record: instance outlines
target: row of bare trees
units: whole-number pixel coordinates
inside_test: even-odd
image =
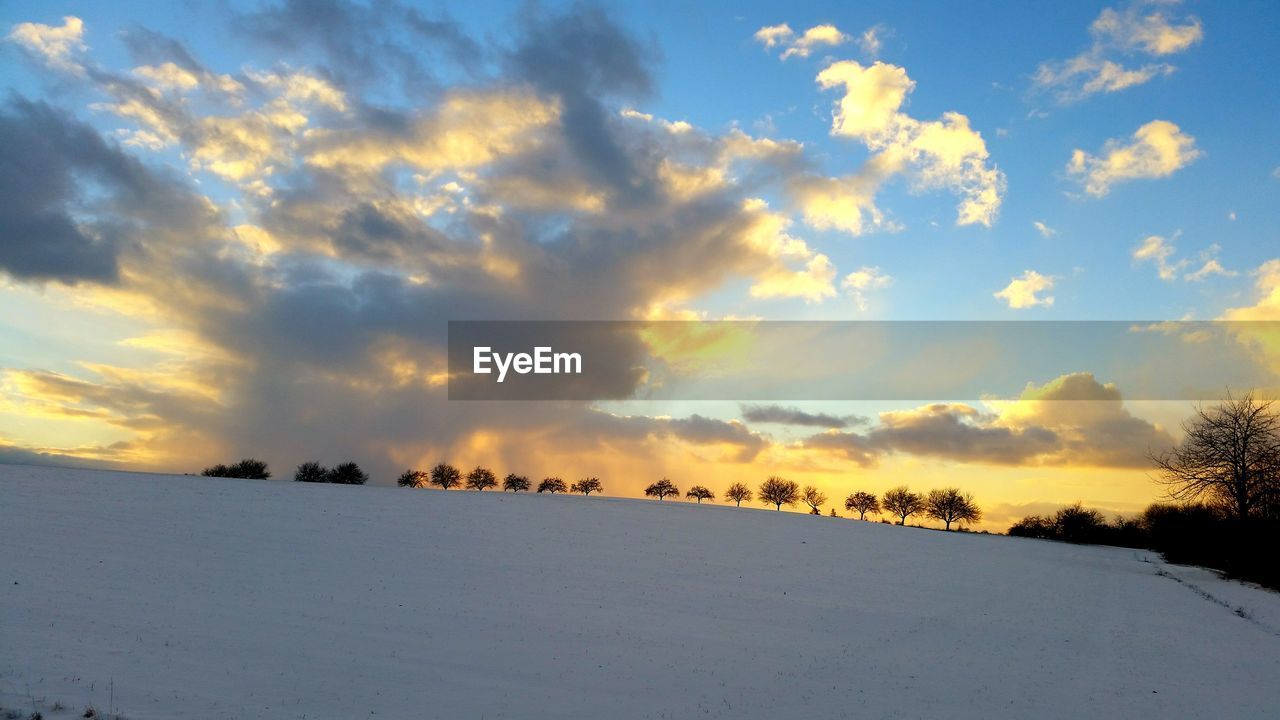
[[[464,476],[461,470],[443,461],[425,472],[420,470],[405,470],[396,481],[399,487],[420,488],[432,486],[447,490],[455,488],[482,491],[500,486],[504,492],[528,492],[533,486],[530,477],[513,473],[509,474],[499,483],[496,474],[488,468],[479,465]],[[539,482],[536,492],[553,494],[571,492],[586,495],[603,492],[603,483],[599,478],[589,477],[570,484],[558,477],[547,477]]]
[[[950,529],[952,524],[977,522],[982,516],[981,510],[971,495],[954,488],[936,489],[924,495],[914,493],[904,485],[885,492],[883,499],[871,493],[861,491],[850,494],[845,501],[846,510],[858,513],[858,518],[865,521],[867,514],[887,513],[899,518],[899,525],[905,525],[907,519],[913,515],[923,514],[944,523],[946,529]],[[733,502],[738,506],[757,497],[765,505],[773,504],[779,512],[783,505],[791,506],[802,503],[810,508],[810,514],[821,514],[821,509],[828,501],[828,497],[815,486],[810,485],[802,487],[796,482],[777,476],[771,476],[763,482],[755,492],[741,482],[734,482],[725,492],[725,502]],[[645,488],[644,494],[662,501],[669,497],[679,497],[680,491],[674,482],[665,477]],[[715,499],[715,493],[702,485],[693,485],[684,495],[699,502]]]

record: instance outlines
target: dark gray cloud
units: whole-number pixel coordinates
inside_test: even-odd
[[[284,0],[232,17],[232,31],[285,53],[321,52],[326,73],[347,89],[375,87],[387,83],[397,83],[404,92],[414,94],[439,89],[439,80],[432,68],[431,58],[446,59],[466,72],[475,73],[481,69],[487,53],[486,49],[469,36],[450,18],[442,14],[432,17],[416,9],[392,0],[374,0],[368,3],[351,2],[347,0]]]
[[[657,50],[648,48],[623,31],[600,8],[580,3],[567,13],[548,15],[529,5],[520,19],[521,32],[515,47],[506,58],[509,74],[561,99],[563,106],[562,122],[568,147],[593,184],[602,184],[612,190],[618,203],[644,204],[653,200],[656,190],[652,179],[641,173],[618,135],[617,120],[602,101],[606,97],[639,99],[650,95],[654,86],[648,66],[657,56]]]
[[[1053,452],[1059,448],[1057,433],[1042,427],[1014,428],[990,424],[990,418],[983,419],[972,407],[956,404],[934,404],[916,410],[882,415],[880,425],[868,432],[868,440],[875,448],[924,456],[941,457],[957,461],[1015,465],[1026,463],[1039,456]]]
[[[72,214],[86,205],[81,186],[82,178],[89,178],[110,192],[138,196],[147,184],[146,174],[139,164],[103,141],[96,131],[45,104],[10,95],[0,113],[0,268],[17,278],[28,280],[53,280],[69,283],[84,281],[115,283],[119,273],[118,254],[126,229],[113,222],[80,222]]]
[[[822,413],[812,413],[793,407],[764,404],[745,404],[740,407],[743,419],[749,422],[839,429],[866,423],[868,419],[855,416],[838,416]]]

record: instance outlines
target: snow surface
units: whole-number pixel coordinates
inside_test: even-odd
[[[1182,717],[1261,718],[1280,713],[1280,595],[1219,579],[1203,570],[1170,567],[1142,551],[925,530],[790,513],[656,501],[338,486],[0,466],[0,521],[5,539],[0,572],[0,707],[30,710],[33,697],[47,718],[74,717],[87,703],[129,718],[493,718]]]

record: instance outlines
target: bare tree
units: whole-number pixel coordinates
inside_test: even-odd
[[[488,488],[496,487],[498,484],[495,473],[491,470],[482,466],[478,466],[467,475],[466,484],[466,488],[478,491],[482,491]]]
[[[735,482],[725,491],[725,501],[733,500],[739,508],[743,501],[750,501],[753,496],[752,491],[744,484],[740,482]]]
[[[531,487],[531,482],[527,476],[518,475],[513,473],[506,476],[503,482],[503,491],[510,491],[514,492],[529,491]]]
[[[803,502],[811,508],[810,514],[817,515],[821,514],[819,508],[826,503],[827,497],[824,493],[820,492],[817,487],[811,485],[803,487],[802,496]]]
[[[582,479],[571,486],[570,490],[573,492],[579,492],[588,497],[592,492],[603,492],[603,486],[601,480],[595,477],[590,477]]]
[[[860,520],[865,520],[865,516],[868,512],[877,513],[880,511],[880,505],[877,497],[873,494],[862,491],[858,491],[849,495],[845,501],[845,506],[848,511],[858,511]]]
[[[439,463],[430,470],[429,475],[429,483],[446,490],[461,484],[461,472],[455,467],[446,463]]]
[[[1170,451],[1150,455],[1159,473],[1159,481],[1169,487],[1169,496],[1177,501],[1207,499],[1222,506],[1241,521],[1261,512],[1280,487],[1280,417],[1272,409],[1273,401],[1258,401],[1251,392],[1237,399],[1228,394],[1224,401],[1211,408],[1197,407],[1195,416],[1183,423],[1184,441]]]
[[[397,480],[397,487],[422,488],[426,482],[427,476],[424,472],[410,469],[403,472]]]
[[[653,497],[658,497],[661,502],[666,496],[670,496],[678,495],[679,491],[677,487],[668,479],[664,477],[659,481],[652,484],[646,488],[644,492],[646,496]]]
[[[928,516],[943,522],[946,530],[950,530],[950,525],[954,522],[976,522],[982,518],[982,511],[974,501],[972,495],[963,493],[958,488],[946,488],[931,491],[925,500],[925,510]]]
[[[560,477],[549,477],[543,479],[540,483],[537,489],[537,493],[547,493],[551,494],[560,493],[565,493],[568,489],[566,484]]]
[[[799,486],[796,482],[787,480],[778,476],[771,476],[760,485],[759,496],[760,501],[766,504],[774,504],[776,509],[780,511],[782,504],[793,506],[800,498],[800,491]]]
[[[918,494],[911,492],[907,486],[900,486],[887,491],[884,495],[882,505],[885,510],[892,513],[900,518],[899,525],[904,525],[907,518],[924,510],[924,499]]]
[[[686,494],[686,498],[694,498],[700,504],[703,499],[714,499],[714,493],[704,486],[696,485],[691,487]]]

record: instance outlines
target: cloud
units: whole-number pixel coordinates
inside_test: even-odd
[[[1032,224],[1035,229],[1042,237],[1047,238],[1057,235],[1057,230],[1049,227],[1045,222],[1038,220],[1032,222]]]
[[[865,57],[872,60],[877,59],[883,47],[883,37],[886,33],[886,29],[881,25],[875,25],[862,32],[858,38],[858,44]]]
[[[52,68],[78,75],[83,75],[84,71],[78,57],[87,47],[83,40],[84,28],[82,19],[72,16],[66,16],[61,26],[53,26],[36,23],[22,23],[15,25],[6,38],[16,44],[29,54]]]
[[[965,115],[952,111],[944,112],[938,121],[920,121],[903,112],[903,105],[915,86],[903,68],[879,62],[866,67],[854,61],[839,61],[828,66],[817,76],[818,83],[823,89],[841,88],[844,95],[837,101],[833,115],[832,134],[859,140],[876,154],[868,164],[879,178],[906,171],[917,190],[945,188],[962,197],[957,209],[957,225],[979,224],[990,227],[998,213],[1005,185],[1004,174],[989,165],[989,154],[981,134],[971,128]]]
[[[1170,263],[1170,259],[1176,252],[1176,247],[1163,237],[1155,235],[1151,235],[1144,239],[1140,245],[1133,251],[1132,256],[1135,262],[1150,262],[1155,264],[1159,276],[1162,280],[1169,281],[1175,280],[1186,264],[1185,260]]]
[[[785,60],[791,57],[808,57],[814,49],[823,46],[835,46],[847,42],[852,38],[831,24],[822,24],[811,27],[798,37],[788,25],[784,23],[779,25],[762,27],[752,36],[756,41],[761,43],[766,49],[781,48],[780,59]]]
[[[1050,61],[1041,63],[1032,79],[1035,91],[1051,92],[1061,104],[1072,103],[1097,93],[1111,93],[1144,84],[1157,77],[1172,74],[1176,69],[1168,62],[1148,62],[1135,66],[1126,65],[1128,59],[1135,54],[1161,58],[1187,50],[1202,40],[1203,32],[1200,20],[1192,15],[1173,19],[1163,9],[1178,4],[1174,2],[1145,2],[1137,0],[1121,10],[1105,8],[1089,27],[1093,41],[1089,48],[1072,58],[1062,61]]]
[[[1007,287],[993,294],[997,298],[1005,300],[1011,309],[1022,309],[1038,306],[1051,307],[1055,299],[1050,294],[1042,297],[1039,294],[1052,290],[1055,284],[1054,277],[1043,275],[1033,270],[1026,270],[1020,278],[1013,278]]]
[[[1138,128],[1128,143],[1115,139],[1108,140],[1096,156],[1079,149],[1074,151],[1066,169],[1069,174],[1078,177],[1088,195],[1099,197],[1107,196],[1113,184],[1135,179],[1151,179],[1167,177],[1196,160],[1203,153],[1195,147],[1195,138],[1182,132],[1176,124],[1161,120],[1154,120]]]
[[[793,201],[800,209],[807,225],[818,230],[838,230],[855,236],[878,230],[897,230],[897,224],[887,220],[884,214],[875,204],[875,195],[886,174],[878,170],[880,163],[873,160],[858,173],[841,177],[831,178],[808,174],[794,177],[788,184],[788,191]]]
[[[863,266],[857,270],[845,276],[842,282],[842,286],[854,299],[859,310],[865,311],[868,305],[866,295],[871,290],[885,288],[892,284],[893,278],[883,273],[879,267],[871,266]]]
[[[1135,262],[1151,262],[1156,266],[1159,277],[1166,281],[1173,281],[1181,277],[1184,281],[1197,282],[1202,281],[1213,275],[1232,277],[1239,274],[1225,268],[1216,257],[1221,248],[1214,243],[1200,253],[1199,260],[1200,268],[1192,272],[1184,272],[1191,263],[1187,258],[1172,260],[1177,251],[1171,241],[1155,234],[1144,239],[1133,252],[1132,256]],[[1173,237],[1177,238],[1180,233],[1175,233]]]
[[[824,413],[811,413],[798,408],[767,404],[743,404],[741,408],[742,418],[748,422],[757,423],[817,427],[840,429],[855,424],[859,424],[866,420],[852,416],[837,416]]]
[[[21,376],[29,405],[64,422],[88,423],[112,439],[131,432],[129,464],[180,470],[239,453],[268,455],[275,464],[354,457],[378,474],[446,457],[506,458],[520,464],[531,446],[551,445],[566,468],[610,460],[620,444],[646,458],[675,438],[680,451],[727,458],[752,457],[768,444],[739,426],[691,418],[614,423],[580,402],[549,412],[529,404],[474,403],[445,412],[445,319],[623,319],[686,311],[689,303],[726,287],[748,303],[791,297],[813,302],[836,296],[836,265],[795,231],[791,207],[771,209],[758,197],[783,193],[793,178],[814,172],[801,144],[620,112],[640,105],[652,91],[651,51],[596,9],[532,18],[511,41],[485,48],[495,75],[416,97],[409,106],[375,107],[369,100],[383,90],[321,64],[242,68],[230,77],[243,87],[238,106],[209,77],[222,77],[169,38],[133,31],[125,36],[132,64],[120,73],[84,60],[85,75],[72,81],[123,125],[119,148],[64,122],[68,112],[4,114],[20,152],[31,152],[36,190],[51,167],[46,200],[10,193],[13,213],[44,209],[67,216],[79,264],[51,257],[51,246],[26,247],[27,236],[0,235],[5,269],[20,281],[81,281],[73,302],[115,312],[210,348],[176,369],[171,358],[120,370],[96,364],[95,377]],[[181,151],[150,157],[164,172],[150,170],[127,151],[148,141]],[[340,39],[291,36],[279,42],[336,43],[325,62],[345,52]],[[644,349],[638,346],[616,360],[624,371],[640,366]],[[206,197],[193,190],[208,173],[225,181]],[[633,392],[643,378],[626,371],[617,394]],[[103,243],[105,261],[93,263],[89,241]],[[28,264],[33,251],[44,253],[40,268]],[[79,192],[79,180],[94,183],[95,193]],[[343,18],[352,7],[334,2]]]
[[[120,256],[126,252],[143,253],[144,242],[186,244],[201,236],[214,215],[207,203],[170,175],[152,171],[64,111],[13,94],[0,109],[0,145],[7,157],[0,170],[0,268],[17,279],[40,281],[116,283],[120,276]]]
[[[1228,309],[1222,317],[1227,320],[1238,321],[1273,321],[1280,320],[1280,258],[1265,261],[1254,271],[1257,300],[1252,305],[1232,308]]]
[[[1090,372],[1066,374],[1039,386],[1030,383],[1015,400],[987,399],[983,402],[991,409],[986,412],[965,403],[937,403],[907,410],[881,412],[877,424],[864,433],[833,430],[811,436],[803,442],[805,448],[837,452],[860,466],[873,466],[884,454],[903,454],[969,464],[1007,466],[1148,467],[1147,452],[1170,446],[1173,441],[1167,431],[1129,413],[1116,386],[1098,382]]]
[[[794,36],[794,32],[787,23],[783,23],[775,26],[766,26],[761,28],[753,35],[754,39],[761,43],[766,48],[771,48],[788,43]]]
[[[236,34],[263,45],[286,57],[290,54],[299,60],[319,55],[326,74],[342,89],[375,88],[392,85],[408,95],[427,96],[442,87],[435,69],[446,66],[474,74],[488,58],[483,47],[463,31],[459,25],[444,13],[432,16],[398,2],[361,3],[333,0],[318,3],[305,0],[280,0],[233,15],[231,25]]]

